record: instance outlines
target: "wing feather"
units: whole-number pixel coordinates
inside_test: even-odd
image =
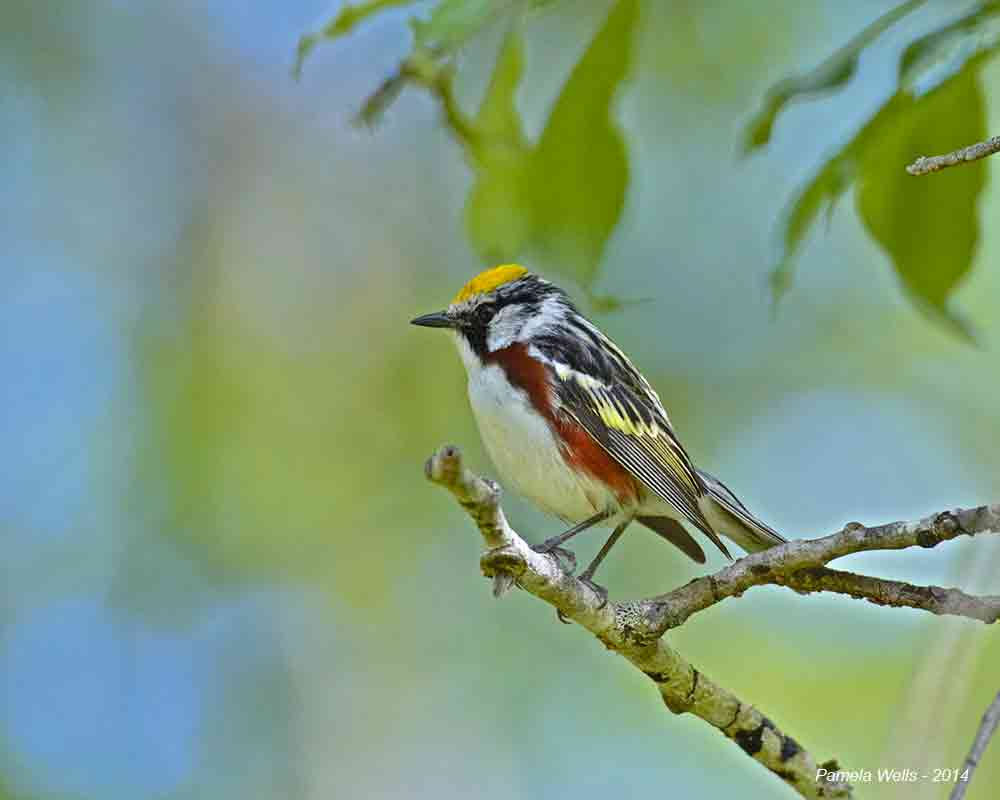
[[[699,507],[698,499],[705,494],[705,489],[686,452],[676,438],[657,397],[637,392],[623,381],[611,385],[562,365],[555,370],[557,378],[554,386],[561,410],[574,418],[609,455],[631,472],[681,516],[706,534],[725,551]]]
[[[549,365],[555,404],[560,412],[570,416],[618,463],[641,481],[672,510],[678,519],[687,521],[703,532],[726,556],[730,555],[700,508],[699,500],[706,497],[708,490],[676,436],[657,393],[619,348],[565,299],[560,313],[533,331],[529,353]]]

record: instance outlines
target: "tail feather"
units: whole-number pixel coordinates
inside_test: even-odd
[[[704,515],[715,530],[733,541],[747,552],[757,552],[783,543],[788,541],[776,531],[751,513],[727,486],[714,476],[701,470],[697,471],[708,493],[701,500],[699,504]]]
[[[704,552],[698,543],[678,521],[669,517],[644,517],[637,517],[638,522],[656,533],[674,545],[697,563],[705,563],[706,557]]]

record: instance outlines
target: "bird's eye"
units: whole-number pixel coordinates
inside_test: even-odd
[[[474,315],[476,323],[483,326],[487,325],[493,316],[495,309],[491,304],[484,304],[475,309]]]

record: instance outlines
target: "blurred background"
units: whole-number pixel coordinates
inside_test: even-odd
[[[447,336],[408,326],[410,317],[440,308],[482,264],[462,221],[472,173],[427,93],[407,89],[373,131],[351,123],[363,100],[407,55],[411,9],[390,12],[312,54],[299,83],[289,75],[298,37],[329,19],[328,0],[67,3],[6,0],[0,7],[0,237],[0,533],[0,795],[4,800],[192,798],[600,798],[641,795],[766,798],[789,792],[700,720],[667,714],[646,678],[523,592],[496,603],[478,569],[480,538],[455,502],[423,480],[422,461],[442,442],[459,443],[474,468],[491,473],[464,397],[464,373]],[[907,302],[885,253],[868,237],[848,199],[802,241],[794,283],[774,312],[768,287],[777,219],[832,142],[850,135],[891,94],[901,47],[954,12],[957,2],[929,2],[863,54],[849,92],[787,109],[767,149],[740,159],[741,130],[776,80],[811,67],[896,3],[879,0],[742,3],[674,1],[646,4],[630,82],[617,106],[632,161],[623,210],[590,287],[578,286],[554,259],[530,264],[565,285],[653,379],[695,461],[727,480],[759,514],[792,538],[825,535],[852,519],[874,524],[1000,500],[1000,318],[1000,226],[995,182],[979,198],[982,231],[972,269],[953,299],[979,336],[975,347]],[[853,769],[958,767],[1000,678],[1000,640],[976,622],[764,587],[699,615],[669,638],[699,668],[766,712],[815,754]],[[600,2],[548,12],[525,31],[525,75],[519,98],[526,131],[535,137],[561,84],[611,6]],[[1000,594],[1000,540],[979,537],[934,549],[851,557],[838,565],[901,579]],[[602,572],[614,600],[663,592],[705,571],[640,531],[620,544]],[[490,74],[502,31],[489,31],[461,57],[458,101],[474,107]],[[524,535],[539,541],[561,528],[509,495],[507,512]],[[864,797],[945,797],[948,787],[926,783],[864,786]],[[969,797],[992,798],[1000,781],[1000,744],[992,743]],[[989,132],[1000,133],[1000,65],[982,69]],[[609,313],[591,295],[644,300]],[[592,536],[576,547],[584,564],[601,543]]]

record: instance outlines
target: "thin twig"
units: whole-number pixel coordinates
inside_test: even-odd
[[[1000,135],[984,141],[944,154],[930,157],[922,156],[906,167],[906,171],[912,176],[921,176],[963,163],[975,161],[991,155],[1000,152]]]
[[[960,775],[964,776],[956,783],[949,800],[963,800],[974,772],[1000,722],[1000,691],[985,712],[970,750],[966,758]]]
[[[790,588],[800,593],[827,592],[842,594],[878,605],[896,607],[907,607],[926,611],[938,615],[962,616],[989,624],[1000,620],[1000,596],[971,596],[955,588],[915,585],[910,583],[821,567],[798,570],[788,576],[776,576],[774,583]]]
[[[916,546],[929,548],[958,536],[1000,532],[1000,505],[942,512],[914,522],[898,522],[872,527],[850,522],[841,532],[814,540],[796,540],[743,558],[712,575],[698,578],[671,592],[632,604],[646,624],[641,628],[645,634],[655,636],[683,623],[691,616],[729,597],[738,596],[754,586],[769,584],[784,585],[804,591],[831,591],[868,599],[879,604],[914,607],[934,613],[959,615],[990,623],[1000,619],[1000,598],[993,596],[973,597],[957,590],[918,586],[831,570],[817,571],[836,558],[863,551],[901,549]]]

